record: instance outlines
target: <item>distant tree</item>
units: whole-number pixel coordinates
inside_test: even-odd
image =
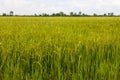
[[[6,16],[6,13],[1,14],[4,16]]]
[[[60,13],[56,13],[56,16],[60,16]]]
[[[113,16],[114,15],[113,11],[112,13],[108,13],[108,16]]]
[[[13,16],[13,11],[10,11],[10,16]]]
[[[95,13],[93,13],[93,16],[97,16],[97,14]]]
[[[72,14],[75,16],[78,16],[77,13]]]
[[[65,16],[65,13],[61,11],[62,12],[59,12],[60,17],[61,16]]]
[[[81,16],[82,12],[79,12],[78,15]]]
[[[34,16],[37,16],[37,14],[34,14]]]
[[[82,16],[85,16],[85,13],[82,13]]]
[[[106,12],[105,14],[104,12],[103,16],[107,16]]]
[[[66,14],[65,13],[61,11],[62,12],[56,13],[54,13],[50,16],[66,16]]]
[[[70,12],[70,16],[73,16],[75,14],[72,12]]]
[[[114,13],[112,11],[111,16],[114,16]]]
[[[42,16],[49,16],[49,14],[45,13],[43,13]]]
[[[51,16],[56,16],[55,12],[54,14],[53,12]]]
[[[39,16],[42,16],[40,13]]]
[[[110,13],[108,13],[108,16],[110,16]]]

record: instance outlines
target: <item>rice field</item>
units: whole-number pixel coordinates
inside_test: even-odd
[[[0,17],[0,80],[119,80],[120,78],[120,17]]]

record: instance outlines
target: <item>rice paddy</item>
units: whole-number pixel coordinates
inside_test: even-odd
[[[120,18],[118,17],[0,17],[0,80],[119,80],[120,76]]]

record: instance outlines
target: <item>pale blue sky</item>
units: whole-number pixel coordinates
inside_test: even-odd
[[[36,14],[34,13],[38,14],[45,13],[50,13],[64,11],[62,12],[68,13],[72,11],[77,12],[81,11],[82,12],[89,14],[97,13],[98,14],[106,13],[110,12],[114,12],[116,14],[120,14],[120,0],[0,0],[0,13],[1,15],[4,11],[5,12],[9,14],[9,11],[13,10],[15,14]]]

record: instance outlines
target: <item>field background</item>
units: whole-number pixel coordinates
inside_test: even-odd
[[[120,17],[0,17],[0,80],[119,80],[120,76]]]

